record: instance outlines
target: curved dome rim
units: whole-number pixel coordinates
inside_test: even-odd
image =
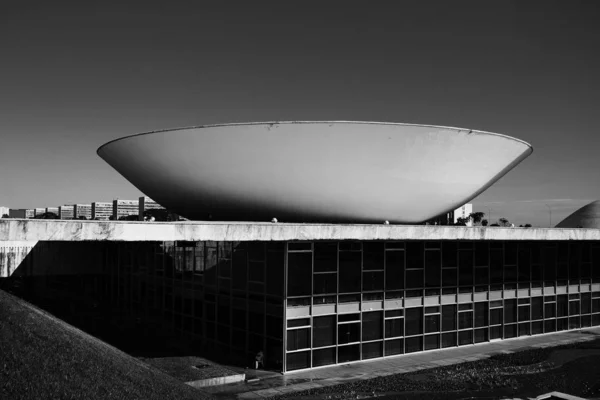
[[[272,125],[276,124],[280,125],[295,124],[353,124],[376,125],[407,126],[411,127],[436,128],[457,131],[466,131],[473,133],[491,135],[518,142],[525,145],[530,151],[529,156],[533,151],[533,146],[529,143],[525,141],[508,135],[487,131],[463,128],[429,124],[403,123],[387,122],[365,121],[352,121],[339,120],[335,121],[275,121],[253,122],[211,124],[183,127],[163,129],[151,131],[128,135],[120,138],[114,139],[101,145],[96,151],[97,155],[101,157],[100,153],[103,148],[117,142],[136,137],[146,135],[157,133],[181,131],[195,129],[236,126]]]

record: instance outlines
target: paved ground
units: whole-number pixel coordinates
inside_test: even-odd
[[[336,385],[345,382],[375,378],[379,376],[391,375],[442,366],[483,359],[499,353],[510,353],[530,348],[547,347],[582,341],[593,340],[600,334],[600,326],[579,331],[567,331],[551,334],[524,337],[469,346],[404,355],[378,360],[329,367],[302,372],[289,373],[285,375],[277,374],[271,372],[246,370],[247,378],[256,378],[258,381],[205,388],[206,391],[220,398],[235,399],[260,399],[292,392],[298,392],[313,388]]]

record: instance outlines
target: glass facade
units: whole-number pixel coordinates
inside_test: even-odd
[[[193,344],[205,352],[212,350],[249,365],[258,351],[264,351],[266,368],[283,372],[484,342],[600,325],[600,242],[456,241],[408,241],[183,242],[111,243],[112,250],[106,252],[113,301],[130,315],[165,325],[172,334]]]
[[[336,242],[289,242],[287,253],[286,312],[287,340],[294,339],[293,346],[286,344],[285,371],[289,371],[428,350],[467,345],[496,340],[600,325],[600,242],[454,241],[340,241]],[[302,346],[296,346],[297,340],[289,333],[303,328]],[[304,321],[304,328],[297,327],[295,321]]]

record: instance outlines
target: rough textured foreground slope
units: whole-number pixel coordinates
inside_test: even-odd
[[[21,399],[48,399],[52,398],[73,399],[206,399],[207,395],[182,383],[154,368],[83,332],[7,293],[0,289],[0,398]]]

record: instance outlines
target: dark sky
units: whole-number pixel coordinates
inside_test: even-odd
[[[519,223],[548,226],[550,205],[554,224],[581,205],[600,197],[600,128],[600,1],[425,1],[384,2],[317,1],[107,2],[1,2],[0,18],[0,204],[17,209],[138,197],[140,192],[96,155],[96,148],[110,140],[135,133],[176,127],[232,122],[292,120],[365,120],[445,125],[503,133],[530,142],[535,153],[474,201],[475,209]]]

